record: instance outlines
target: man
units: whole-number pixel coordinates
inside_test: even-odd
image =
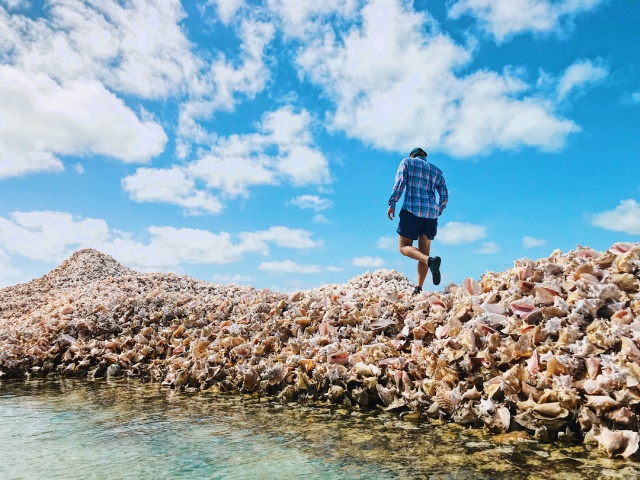
[[[421,148],[414,148],[410,153],[410,157],[402,159],[397,172],[392,194],[388,203],[389,207],[387,213],[388,219],[393,220],[395,213],[395,206],[406,187],[406,191],[399,217],[399,225],[397,231],[399,238],[398,244],[400,253],[408,257],[418,261],[418,283],[413,293],[420,293],[429,270],[431,270],[434,285],[439,285],[441,280],[440,268],[441,258],[437,256],[430,257],[430,246],[437,233],[438,218],[442,213],[448,201],[448,193],[443,175],[439,168],[427,161],[427,153]],[[418,240],[418,248],[413,246],[414,240]],[[435,194],[437,190],[439,199],[437,203]]]

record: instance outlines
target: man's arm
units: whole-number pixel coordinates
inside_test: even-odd
[[[440,181],[436,188],[438,192],[439,196],[439,215],[441,215],[446,206],[448,202],[448,192],[445,180],[442,176]]]
[[[407,172],[406,163],[404,159],[400,164],[397,171],[392,193],[390,198],[388,202],[389,207],[387,213],[388,218],[392,221],[394,216],[396,203],[397,203],[402,195],[407,179]]]

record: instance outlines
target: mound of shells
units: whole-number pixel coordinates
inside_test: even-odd
[[[522,430],[541,440],[592,442],[611,456],[631,456],[639,449],[640,393],[640,244],[616,243],[605,253],[582,247],[565,254],[555,250],[547,259],[516,261],[512,270],[485,273],[479,282],[468,277],[461,285],[450,285],[443,291],[411,295],[413,285],[396,271],[381,270],[356,277],[347,283],[287,294],[245,287],[217,285],[174,274],[140,274],[93,250],[81,250],[43,278],[0,290],[0,376],[13,377],[56,375],[126,376],[161,382],[169,387],[274,395],[286,401],[327,402],[348,406],[394,410],[407,419],[438,418],[471,426],[486,427],[500,433]]]

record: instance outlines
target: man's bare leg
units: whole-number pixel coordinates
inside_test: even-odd
[[[419,261],[417,266],[418,274],[418,287],[422,288],[427,276],[429,269],[427,262]],[[429,257],[430,251],[430,246],[431,240],[428,239],[426,235],[420,235],[418,241],[418,248],[420,252]]]
[[[430,240],[425,236],[420,236],[418,240],[419,249],[413,246],[413,240],[399,235],[398,242],[399,250],[403,255],[418,261],[418,286],[422,287],[428,271],[428,263],[430,247]]]

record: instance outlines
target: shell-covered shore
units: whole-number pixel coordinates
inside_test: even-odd
[[[247,287],[216,285],[181,275],[136,273],[96,250],[81,250],[41,279],[0,290],[0,377],[61,375],[98,377],[122,375],[161,382],[169,387],[275,395],[285,401],[326,402],[361,408],[383,408],[396,411],[405,419],[434,418],[547,440],[593,443],[609,455],[629,457],[638,451],[640,398],[640,244],[619,242],[603,253],[579,246],[566,254],[555,250],[548,258],[519,260],[506,272],[488,272],[478,281],[470,279],[441,291],[412,295],[413,285],[396,271],[382,270],[355,277],[347,283],[287,294]]]

